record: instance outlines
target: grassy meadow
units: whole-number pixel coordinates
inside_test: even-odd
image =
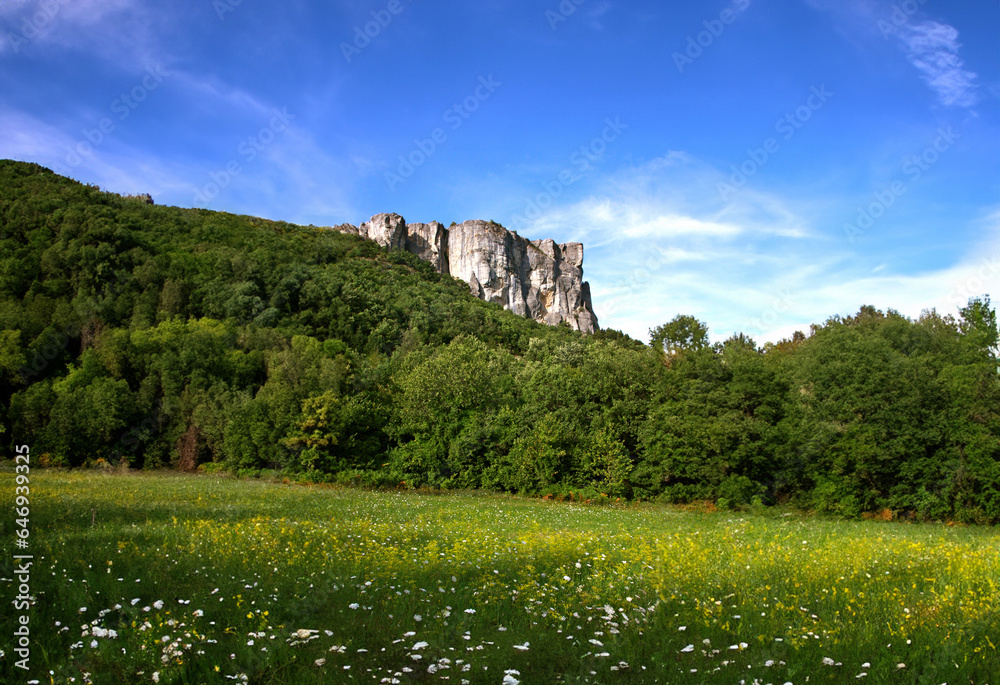
[[[773,683],[1000,683],[1000,531],[994,528],[825,520],[769,513],[693,512],[653,505],[601,506],[475,494],[438,495],[359,491],[199,476],[32,471],[29,549],[15,549],[14,473],[0,473],[3,509],[0,578],[5,608],[0,619],[0,681],[53,683],[432,683]],[[11,642],[19,613],[11,610],[16,585],[12,557],[33,553],[30,675],[15,667]]]

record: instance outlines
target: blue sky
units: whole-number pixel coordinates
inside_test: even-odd
[[[121,193],[150,192],[159,204],[203,207],[317,225],[361,222],[377,212],[396,212],[413,222],[493,219],[527,237],[584,242],[586,274],[601,324],[647,340],[648,329],[684,312],[706,321],[716,341],[741,331],[768,342],[870,303],[915,317],[926,307],[951,314],[972,295],[1000,292],[1000,4],[991,0],[739,0],[674,3],[585,0],[457,3],[398,0],[260,3],[252,0],[42,0],[0,0],[0,157],[37,162],[73,178]]]

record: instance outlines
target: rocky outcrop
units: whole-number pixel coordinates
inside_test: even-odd
[[[450,274],[449,247],[449,231],[439,222],[407,224],[405,249],[431,263],[438,272],[444,274]]]
[[[530,287],[527,302],[532,318],[554,326],[564,319],[575,329],[590,333],[598,330],[597,318],[593,311],[589,283],[583,281],[583,245],[579,243],[556,244],[552,239],[529,241]]]
[[[556,244],[553,240],[530,241],[494,222],[472,220],[446,228],[438,222],[407,225],[401,216],[394,214],[380,214],[356,228],[346,223],[333,229],[359,235],[386,247],[404,249],[431,263],[438,272],[451,275],[468,283],[473,294],[481,299],[499,304],[520,315],[551,325],[565,322],[574,329],[589,333],[598,330],[598,322],[593,310],[589,286],[582,278],[583,246],[579,243]]]
[[[393,249],[404,249],[407,235],[405,222],[401,216],[394,214],[379,214],[372,217],[370,221],[361,224],[359,228],[359,234],[385,247]]]
[[[494,223],[474,220],[450,227],[448,237],[450,273],[468,282],[473,294],[487,301],[498,303],[516,313],[553,326],[565,321],[573,328],[590,334],[599,328],[592,308],[589,287],[582,279],[583,246],[579,243],[556,244],[553,240],[530,241]]]

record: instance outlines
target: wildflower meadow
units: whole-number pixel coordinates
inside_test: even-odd
[[[18,619],[9,609],[18,584],[14,576],[13,474],[3,473],[0,580],[5,606],[0,623],[0,681],[7,683],[495,683],[724,683],[734,685],[828,683],[1000,683],[1000,533],[994,528],[820,519],[782,512],[701,512],[650,504],[594,505],[471,493],[374,492],[200,476],[41,471],[32,476],[30,609],[30,670],[19,669],[12,642]]]

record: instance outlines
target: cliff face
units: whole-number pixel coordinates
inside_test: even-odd
[[[379,214],[357,227],[348,224],[337,226],[335,230],[357,234],[387,247],[405,249],[432,263],[438,271],[466,281],[474,295],[484,300],[497,303],[518,314],[552,326],[564,321],[575,329],[589,334],[599,329],[592,306],[589,285],[582,280],[583,245],[579,243],[556,244],[551,240],[529,241],[497,224],[478,220],[467,221],[447,229],[440,223],[408,224],[397,214]]]

